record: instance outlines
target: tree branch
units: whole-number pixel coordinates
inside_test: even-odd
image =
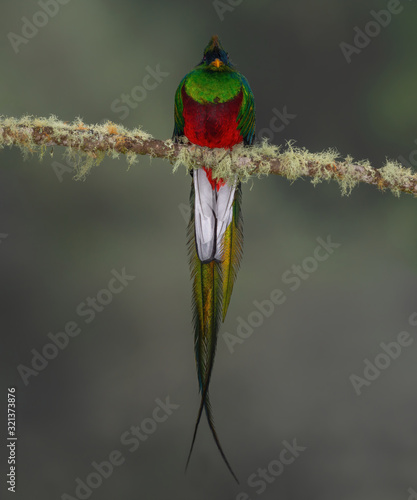
[[[117,157],[121,154],[126,155],[129,164],[136,163],[138,155],[147,155],[154,158],[168,159],[174,166],[174,171],[182,164],[189,169],[204,166],[213,168],[215,177],[231,178],[237,174],[241,180],[245,181],[253,175],[277,174],[292,180],[302,177],[311,177],[312,183],[316,184],[323,181],[336,180],[341,187],[343,194],[349,194],[354,186],[361,182],[377,186],[380,190],[389,189],[397,196],[402,192],[417,195],[417,175],[396,161],[387,161],[382,168],[376,169],[367,161],[354,162],[350,156],[342,160],[335,149],[317,153],[310,153],[306,149],[294,147],[290,141],[284,150],[267,142],[248,148],[239,145],[229,151],[221,149],[209,149],[186,143],[174,143],[170,140],[163,141],[154,138],[140,129],[128,130],[109,121],[100,125],[85,125],[79,118],[72,123],[62,122],[53,116],[49,118],[36,118],[27,116],[20,119],[0,117],[0,148],[7,146],[18,146],[25,154],[39,152],[41,159],[50,146],[53,155],[53,146],[65,146],[70,157],[79,156],[75,168],[77,178],[84,177],[94,164],[98,164],[106,155]]]

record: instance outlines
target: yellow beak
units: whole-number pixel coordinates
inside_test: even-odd
[[[214,67],[218,68],[222,65],[224,64],[220,59],[216,58],[215,60],[211,62],[211,65],[216,66]]]

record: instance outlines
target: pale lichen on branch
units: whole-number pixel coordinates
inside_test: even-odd
[[[111,122],[95,125],[85,125],[80,118],[71,123],[61,121],[55,117],[43,118],[26,116],[19,119],[0,116],[0,149],[6,146],[18,146],[24,154],[38,153],[42,159],[49,147],[53,155],[53,146],[62,146],[67,148],[67,155],[79,158],[75,165],[75,178],[83,178],[94,165],[98,165],[106,155],[116,158],[121,154],[125,154],[129,165],[138,161],[138,155],[146,155],[156,158],[166,159],[174,164],[174,171],[182,164],[188,169],[204,166],[213,167],[214,177],[231,178],[237,174],[242,182],[252,177],[273,174],[280,175],[293,181],[301,177],[310,177],[313,184],[333,180],[338,181],[343,194],[349,194],[354,186],[362,182],[377,186],[380,190],[389,189],[397,196],[402,192],[417,195],[417,175],[396,161],[387,161],[383,167],[378,169],[372,167],[368,161],[355,161],[350,157],[343,159],[336,150],[331,149],[317,153],[312,153],[303,148],[295,147],[292,142],[287,143],[285,148],[269,144],[265,141],[261,144],[249,148],[239,145],[229,151],[218,149],[212,150],[187,143],[175,143],[171,140],[157,140],[139,128],[130,130]]]

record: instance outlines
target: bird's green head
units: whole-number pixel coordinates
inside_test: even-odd
[[[233,67],[229,59],[228,53],[223,48],[217,35],[214,35],[210,40],[204,51],[203,58],[198,67],[206,69],[210,71],[230,71]]]

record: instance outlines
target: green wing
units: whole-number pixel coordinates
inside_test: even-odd
[[[255,106],[254,97],[251,89],[248,82],[244,76],[240,74],[240,77],[242,84],[243,99],[241,108],[237,118],[238,122],[238,128],[243,139],[245,145],[251,145],[255,138]]]
[[[174,115],[174,126],[173,139],[175,140],[184,135],[184,121],[183,110],[182,91],[185,81],[188,75],[186,75],[182,80],[179,85],[176,92],[175,96]]]

